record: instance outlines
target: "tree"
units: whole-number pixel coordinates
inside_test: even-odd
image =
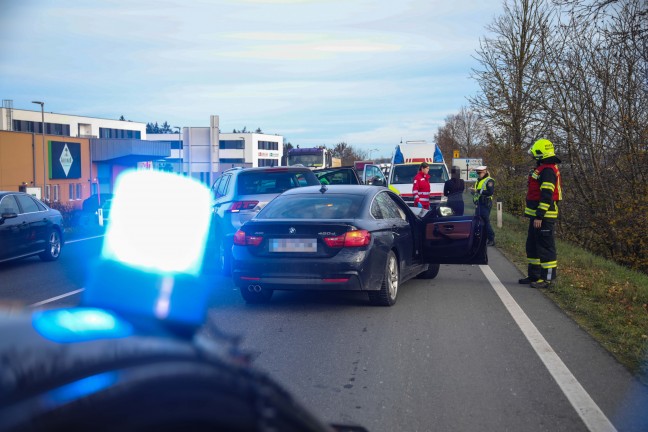
[[[488,144],[489,163],[498,182],[498,197],[507,203],[508,208],[515,212],[521,212],[524,207],[524,181],[520,180],[527,171],[528,161],[526,150],[538,136],[544,136],[545,126],[539,109],[542,87],[542,49],[550,19],[550,15],[547,4],[540,0],[513,0],[510,5],[505,2],[503,14],[495,19],[487,28],[492,35],[482,38],[476,58],[481,66],[473,71],[473,76],[478,82],[481,92],[470,100],[473,108],[477,110],[488,126],[491,135]]]
[[[483,156],[482,150],[486,143],[487,137],[487,131],[485,123],[479,114],[475,111],[462,107],[457,114],[447,116],[444,125],[439,128],[434,138],[442,153],[445,160],[450,160],[454,150],[459,150],[462,157],[478,157]]]

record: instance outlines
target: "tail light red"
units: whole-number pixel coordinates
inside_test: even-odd
[[[353,230],[339,236],[330,237],[326,237],[322,240],[330,247],[334,248],[351,247],[359,247],[369,245],[371,240],[371,235],[369,231],[365,230]]]
[[[258,201],[250,200],[252,201],[238,201],[232,202],[231,206],[226,210],[228,212],[235,213],[239,212],[243,210],[251,210],[255,208],[258,204]]]
[[[263,239],[263,236],[253,236],[247,235],[243,230],[238,230],[234,235],[233,242],[235,245],[246,246],[246,245],[251,246],[259,246]]]

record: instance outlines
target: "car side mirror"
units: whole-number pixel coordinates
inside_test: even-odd
[[[0,220],[4,221],[6,219],[16,218],[17,217],[17,213],[13,212],[5,212],[7,213],[2,213],[1,217],[0,215]]]

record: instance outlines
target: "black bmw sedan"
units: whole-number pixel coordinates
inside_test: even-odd
[[[61,214],[58,210],[52,209],[30,195],[20,192],[0,191],[0,262],[36,255],[45,261],[52,261],[58,258],[64,243],[63,232],[63,219]]]
[[[256,217],[242,226],[234,235],[233,258],[233,280],[248,303],[268,302],[275,290],[353,290],[366,291],[372,304],[390,306],[395,304],[401,283],[413,278],[434,278],[439,270],[439,264],[487,264],[483,221],[477,216],[442,216],[439,207],[418,215],[399,197],[387,188],[361,185],[324,185],[292,189],[285,192],[263,208]]]

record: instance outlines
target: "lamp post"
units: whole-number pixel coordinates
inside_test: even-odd
[[[181,132],[181,127],[175,126],[173,128],[178,130],[179,150],[181,158],[181,167],[180,171],[183,175],[184,173],[184,152],[182,143]]]
[[[46,189],[46,160],[45,137],[45,133],[44,110],[44,102],[40,101],[32,101],[32,103],[40,105],[41,109],[42,125],[41,124],[42,132],[42,142],[43,164],[43,190],[42,195],[45,199]],[[49,201],[50,196],[46,196],[47,200]]]
[[[370,161],[371,159],[371,153],[375,151],[377,151],[379,150],[375,148],[373,149],[368,150],[369,153],[368,158]]]

